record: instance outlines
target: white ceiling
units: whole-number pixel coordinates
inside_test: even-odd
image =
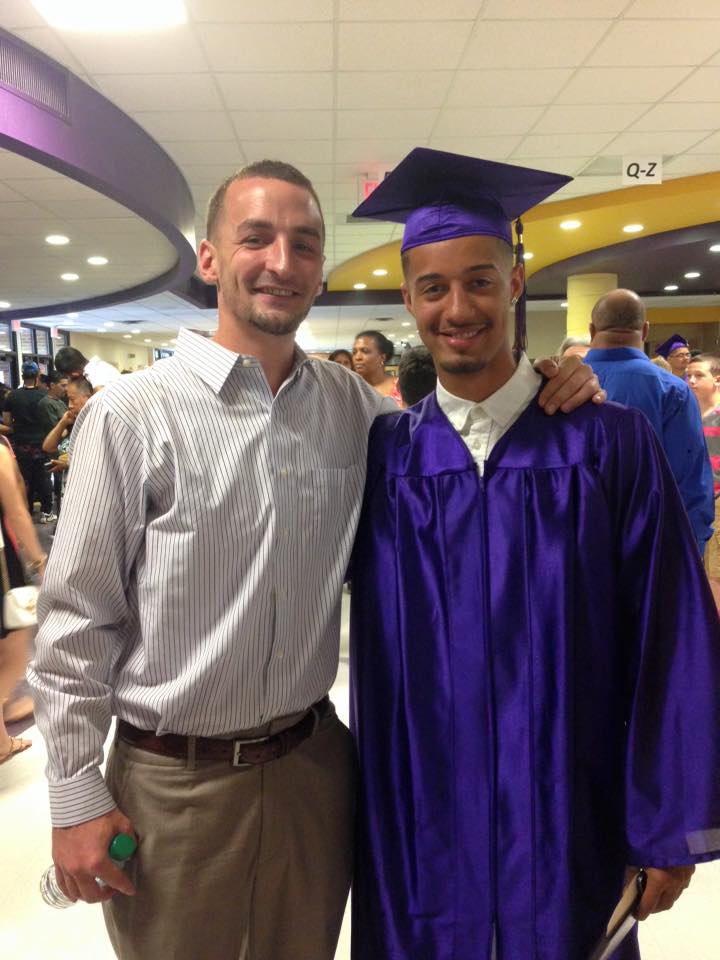
[[[328,223],[327,267],[398,236],[398,226],[346,223],[358,200],[358,178],[382,174],[414,146],[425,145],[569,173],[577,178],[556,197],[572,197],[620,187],[620,177],[582,175],[596,160],[633,153],[665,155],[666,178],[720,169],[720,1],[711,0],[497,0],[241,0],[186,0],[189,22],[160,34],[103,36],[61,32],[47,27],[28,0],[1,0],[0,25],[59,60],[134,117],[174,158],[188,179],[198,211],[197,234],[203,236],[203,210],[211,190],[234,168],[269,155],[296,163],[316,184]],[[35,204],[60,216],[75,194],[44,200],[28,198],[3,168],[0,156],[0,239],[33,227],[15,204]]]

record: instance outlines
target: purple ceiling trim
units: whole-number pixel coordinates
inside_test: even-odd
[[[67,98],[68,114],[66,119],[4,86],[0,86],[0,147],[39,163],[73,179],[121,204],[158,229],[177,250],[178,260],[171,270],[128,291],[120,291],[84,300],[27,309],[3,311],[3,318],[17,318],[40,314],[51,315],[74,309],[104,306],[166,290],[171,286],[182,284],[192,275],[196,264],[195,250],[185,236],[193,236],[195,210],[190,190],[181,172],[169,155],[134,121],[98,92],[74,75],[67,72]],[[47,71],[48,58],[13,35],[0,30],[3,40],[23,47],[27,55],[25,63],[34,63],[39,75]]]

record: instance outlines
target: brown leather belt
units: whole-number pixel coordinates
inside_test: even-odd
[[[162,735],[139,729],[121,718],[118,723],[118,735],[120,739],[138,748],[174,758],[188,758],[192,748],[191,741],[194,740],[194,754],[196,762],[229,762],[234,766],[243,766],[263,764],[286,755],[314,733],[318,723],[327,714],[330,704],[327,696],[312,706],[297,723],[277,733],[256,738],[225,739],[221,738],[195,737],[170,733]]]

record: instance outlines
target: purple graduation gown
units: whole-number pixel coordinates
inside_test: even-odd
[[[496,960],[583,960],[604,928],[620,895],[625,864],[667,867],[720,857],[720,626],[687,518],[663,454],[643,416],[614,404],[586,405],[570,416],[547,417],[534,401],[493,450],[481,479],[466,446],[441,411],[433,394],[415,408],[376,420],[371,434],[366,495],[352,566],[351,713],[361,764],[361,791],[353,913],[353,960],[492,960],[494,938]],[[635,937],[616,953],[618,960],[638,957]]]

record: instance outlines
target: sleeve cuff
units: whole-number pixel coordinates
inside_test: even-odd
[[[52,826],[60,828],[74,826],[106,814],[115,808],[116,804],[109,792],[99,769],[96,768],[77,777],[48,785]]]

